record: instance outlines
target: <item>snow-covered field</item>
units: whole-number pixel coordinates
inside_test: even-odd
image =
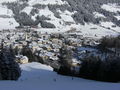
[[[39,63],[33,62],[34,63],[25,64],[21,65],[22,71],[22,75],[18,81],[0,81],[0,90],[120,90],[120,83],[108,83],[95,81],[82,79],[80,78],[75,78],[74,76],[74,78],[66,76],[57,75],[50,66],[43,65]]]
[[[14,18],[0,18],[0,30],[5,29],[15,29],[16,26],[20,26],[19,25],[15,20]]]
[[[4,1],[5,0],[0,0],[0,26],[0,30],[5,29],[15,29],[15,27],[19,25],[15,20],[13,17],[13,12],[9,9],[7,9],[7,7],[2,5],[1,3],[3,3]],[[12,2],[16,0],[14,0],[6,0],[5,2]]]

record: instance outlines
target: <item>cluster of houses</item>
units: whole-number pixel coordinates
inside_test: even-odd
[[[78,46],[80,46],[85,43],[88,43],[89,45],[88,39],[84,38],[82,37],[84,36],[74,33],[64,33],[60,34],[56,33],[57,34],[50,33],[52,34],[44,33],[39,32],[41,31],[36,31],[33,29],[17,29],[13,30],[1,30],[0,33],[0,43],[4,44],[5,48],[6,47],[12,46],[13,49],[18,48],[18,50],[24,49],[22,48],[25,46],[27,46],[32,52],[32,53],[41,58],[45,61],[46,60],[51,60],[53,63],[59,60],[60,49],[61,49],[63,45],[66,45],[67,47],[72,49]],[[17,59],[16,61],[22,64],[23,63],[27,63],[29,62],[29,58],[25,57],[27,56],[19,55],[19,53],[18,51]],[[74,66],[79,67],[76,65],[79,65],[79,62],[74,60],[73,63]]]

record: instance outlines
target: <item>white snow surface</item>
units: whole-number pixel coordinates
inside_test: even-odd
[[[120,20],[120,16],[114,16],[119,20]]]
[[[60,0],[29,0],[29,5],[41,4],[46,5],[51,4],[55,5],[54,4],[62,5],[63,4],[68,4],[64,1]]]
[[[112,30],[116,32],[119,32],[120,34],[120,27],[117,26],[113,23],[111,22],[101,22],[101,25],[105,27],[106,28],[110,28],[110,30]],[[116,27],[111,27],[115,25]]]
[[[31,11],[33,8],[34,7],[29,6],[27,7],[26,7],[21,11],[24,12],[25,12],[29,15]]]
[[[0,0],[0,3],[9,2],[14,2],[18,0]]]
[[[0,18],[0,30],[5,29],[15,29],[15,27],[19,25],[15,20],[14,18]]]
[[[107,18],[102,14],[97,12],[93,12],[93,13],[96,19],[97,18]]]
[[[107,4],[102,5],[102,7],[101,8],[106,10],[107,11],[117,13],[119,10],[120,12],[120,6],[116,5],[118,4],[112,4],[111,3]]]
[[[7,7],[0,5],[0,15],[5,15],[12,16],[13,14],[11,10],[7,9]]]
[[[20,77],[18,81],[0,81],[0,90],[119,90],[120,88],[120,83],[111,83],[101,82],[89,80],[78,78],[72,77],[74,78],[67,76],[63,76],[56,74],[50,66],[47,66],[39,63],[33,62],[34,63],[30,63],[21,65],[22,72],[22,76]]]
[[[4,7],[1,3],[6,2],[13,2],[17,0],[0,0],[0,26],[0,30],[5,29],[15,29],[15,27],[19,25],[15,20],[13,17],[13,12],[5,6]]]

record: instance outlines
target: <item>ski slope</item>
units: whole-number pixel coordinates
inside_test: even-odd
[[[119,90],[120,88],[120,83],[108,83],[95,81],[82,79],[80,78],[75,78],[74,76],[74,78],[66,76],[57,75],[50,66],[43,65],[39,63],[33,62],[34,63],[30,63],[21,65],[22,71],[22,76],[20,77],[18,81],[0,81],[0,90]]]

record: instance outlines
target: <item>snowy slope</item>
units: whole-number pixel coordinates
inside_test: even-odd
[[[31,5],[40,4],[48,5],[49,4],[56,4],[61,5],[66,3],[64,0],[64,2],[61,0],[29,0],[29,2],[27,2]]]
[[[0,0],[0,30],[5,29],[15,29],[15,27],[19,25],[15,20],[13,17],[13,13],[12,10],[8,9],[7,7],[2,5],[3,2],[13,2],[17,0]]]
[[[119,6],[116,4],[105,4],[101,6],[102,8],[110,12],[115,12],[116,14],[119,10],[120,12],[120,6]]]
[[[90,2],[89,0],[85,0],[85,2],[84,4],[82,0],[75,0],[72,2],[73,0],[26,0],[0,0],[0,29],[14,29],[21,23],[33,26],[37,24],[38,28],[34,28],[38,31],[52,33],[62,33],[70,30],[73,28],[80,32],[79,34],[90,37],[95,37],[96,35],[98,39],[99,36],[99,38],[106,35],[116,35],[120,34],[120,28],[119,24],[120,20],[120,16],[119,11],[120,13],[120,8],[118,4],[116,3],[106,3],[105,0],[100,0],[99,0],[97,4],[94,0],[89,3]],[[54,25],[56,27],[54,28],[43,28],[41,25],[40,20],[43,22],[46,22]],[[4,5],[3,7],[2,3],[8,2],[12,3],[17,1],[21,1],[17,3],[16,2],[15,9],[13,5],[8,6],[13,9],[8,9],[7,5]],[[42,17],[43,16],[49,19],[41,20],[44,18],[40,18],[38,21],[37,17]],[[94,21],[99,22],[96,20],[100,20],[99,23],[94,23]],[[19,9],[22,5],[23,7],[19,12]],[[95,8],[91,6],[95,4]],[[106,0],[110,2],[112,1],[110,0]],[[102,4],[99,4],[100,1],[101,1]],[[117,0],[114,0],[114,2],[116,1],[117,3]],[[15,17],[15,18],[13,17],[14,15]],[[84,23],[84,25],[81,24]],[[15,13],[18,12],[20,13]],[[98,8],[97,6],[98,4]],[[23,18],[22,16],[23,14]]]
[[[9,2],[14,2],[18,0],[0,0],[0,3]]]
[[[39,63],[34,62],[32,63],[21,65],[21,67],[23,71],[22,70],[22,75],[18,81],[0,81],[0,90],[119,90],[120,88],[120,84],[118,83],[107,83],[94,81],[82,79],[80,78],[75,78],[75,76],[72,80],[72,77],[70,77],[58,75],[54,72],[52,71],[53,69],[51,67],[43,65]]]

